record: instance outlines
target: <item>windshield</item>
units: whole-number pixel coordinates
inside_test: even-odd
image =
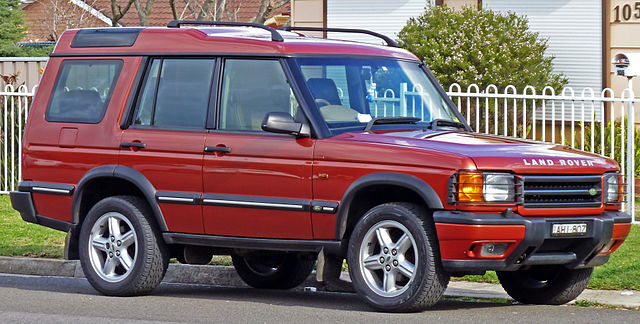
[[[351,59],[329,58],[298,58],[296,60],[314,98],[316,105],[332,133],[336,134],[347,131],[362,130],[372,118],[391,117],[419,117],[418,127],[426,127],[428,123],[436,119],[457,122],[461,122],[417,63],[386,59],[366,59],[361,58]]]

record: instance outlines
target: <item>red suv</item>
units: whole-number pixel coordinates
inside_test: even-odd
[[[80,259],[88,281],[106,295],[136,295],[150,292],[162,279],[171,256],[185,263],[209,263],[213,254],[231,255],[239,276],[253,287],[282,289],[297,286],[309,276],[320,253],[318,272],[325,281],[337,276],[346,257],[354,289],[376,309],[390,311],[418,311],[438,302],[451,277],[494,270],[510,296],[523,303],[560,304],[572,300],[586,287],[594,266],[604,264],[625,239],[630,229],[631,216],[620,211],[624,183],[614,160],[561,146],[474,133],[423,63],[389,39],[369,31],[318,29],[323,32],[360,32],[383,38],[386,46],[316,38],[254,24],[174,20],[167,28],[120,28],[69,30],[62,35],[42,77],[27,123],[22,154],[23,180],[10,199],[24,220],[67,232],[66,258]],[[179,28],[194,23],[198,28]]]

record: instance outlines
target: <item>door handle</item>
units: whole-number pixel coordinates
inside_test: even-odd
[[[205,146],[204,148],[204,152],[210,152],[229,153],[231,152],[231,148],[230,147],[222,146]]]
[[[146,144],[141,142],[122,142],[120,145],[120,147],[125,148],[131,148],[144,149],[146,146]]]

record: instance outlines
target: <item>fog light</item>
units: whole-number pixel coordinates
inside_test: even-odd
[[[481,248],[480,255],[483,257],[492,257],[501,256],[505,254],[509,243],[484,243]]]

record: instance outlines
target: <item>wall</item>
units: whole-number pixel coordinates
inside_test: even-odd
[[[24,83],[28,88],[29,91],[38,84],[41,76],[39,71],[44,68],[48,59],[47,57],[0,57],[0,75],[7,76],[19,72],[16,84],[18,86]],[[4,91],[5,83],[1,78],[0,81],[0,91]]]
[[[470,6],[474,8],[478,8],[478,5],[479,1],[477,0],[442,0],[442,4],[445,5],[450,8],[456,9],[460,9],[464,7],[465,6]]]
[[[620,94],[623,89],[627,88],[627,80],[625,77],[615,76],[612,71],[612,66],[610,63],[617,53],[636,53],[640,54],[640,39],[638,36],[640,33],[640,10],[633,9],[638,2],[629,0],[606,0],[606,7],[605,18],[608,37],[608,41],[606,53],[607,56],[605,61],[610,64],[606,64],[608,80],[608,86],[612,88],[616,94]],[[633,78],[635,98],[640,97],[640,78]],[[625,15],[625,6],[629,7],[628,11],[629,15]],[[640,112],[636,109],[636,116]]]
[[[25,42],[33,42],[56,41],[59,36],[68,28],[89,27],[104,27],[106,24],[74,4],[64,0],[41,0],[41,1],[31,3],[22,8],[25,14],[25,21],[28,26],[27,34],[23,40]],[[58,9],[56,16],[53,9],[56,5]],[[54,17],[57,22],[54,25]]]
[[[301,27],[325,27],[326,4],[325,0],[291,0],[291,25]],[[306,32],[305,35],[323,37],[322,33]]]

